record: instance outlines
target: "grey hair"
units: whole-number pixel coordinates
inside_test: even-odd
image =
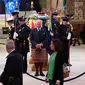
[[[14,49],[15,48],[15,44],[13,40],[7,40],[6,43],[6,48],[9,49]]]
[[[36,21],[36,26],[40,21],[42,26],[42,20],[38,19]]]

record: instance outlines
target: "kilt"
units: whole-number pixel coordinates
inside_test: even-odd
[[[45,48],[40,49],[42,50],[32,49],[31,50],[31,54],[33,62],[47,62],[48,60],[48,56]]]

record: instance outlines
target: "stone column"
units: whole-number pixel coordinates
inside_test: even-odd
[[[55,11],[56,7],[56,0],[52,0],[52,9],[54,9]]]
[[[57,0],[52,0],[52,8],[55,9],[62,10],[62,0],[59,0],[58,3],[58,8],[56,8]]]
[[[42,9],[45,8],[46,8],[47,2],[46,4],[46,0],[40,0],[40,4]]]
[[[58,10],[62,10],[62,6],[63,0],[59,0],[58,9]]]
[[[50,10],[52,10],[52,0],[46,0],[46,8]],[[55,0],[53,0],[53,1],[54,1]]]

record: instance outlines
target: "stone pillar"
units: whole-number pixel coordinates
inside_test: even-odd
[[[42,9],[45,8],[46,8],[46,3],[47,5],[46,0],[40,0],[40,4]]]
[[[85,3],[85,0],[67,0],[67,12],[69,13],[73,13],[74,15],[74,20],[77,21],[84,21],[85,19],[85,5],[84,7]]]
[[[52,0],[46,0],[46,8],[50,10],[52,10]],[[55,0],[53,0],[53,1],[54,1]]]
[[[58,9],[58,10],[62,10],[62,6],[63,0],[59,0]]]
[[[52,0],[52,9],[56,9],[56,0]]]
[[[67,0],[67,12],[73,14],[74,14],[74,18],[70,21],[73,26],[73,31],[75,36],[74,37],[78,39],[80,38],[80,34],[81,30],[83,30],[83,26],[85,25],[85,0]],[[82,33],[84,33],[83,36],[85,33],[84,32]],[[84,39],[85,41],[85,38]]]

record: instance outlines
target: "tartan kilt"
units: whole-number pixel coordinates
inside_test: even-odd
[[[31,47],[31,54],[33,62],[47,62],[48,60],[48,55],[46,51],[46,48],[42,48],[40,51],[35,49],[32,49]]]

